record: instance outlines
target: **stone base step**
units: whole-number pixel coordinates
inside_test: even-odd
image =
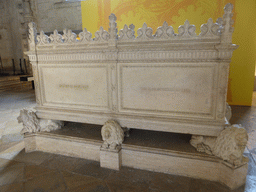
[[[120,167],[124,166],[152,171],[203,179],[220,182],[232,189],[238,188],[245,183],[248,168],[248,164],[246,163],[238,167],[235,167],[217,157],[198,152],[189,144],[190,135],[140,130],[132,129],[129,137],[125,139],[120,150],[116,151],[104,149],[100,146],[104,143],[101,138],[101,126],[76,123],[67,123],[62,129],[50,132],[29,133],[24,135],[25,149],[26,152],[39,151],[69,156],[74,157],[83,158],[100,162],[101,167],[118,170]]]

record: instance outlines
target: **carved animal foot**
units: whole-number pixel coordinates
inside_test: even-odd
[[[229,125],[216,137],[193,135],[190,141],[190,144],[196,148],[198,152],[204,152],[211,155],[214,155],[226,161],[235,166],[238,166],[248,162],[247,158],[243,156],[243,153],[245,149],[248,140],[248,136],[246,130],[240,125],[234,124],[236,125]]]
[[[124,138],[124,132],[120,125],[115,121],[113,120],[108,120],[103,126],[101,131],[103,142],[102,148],[113,150],[118,150],[123,142]]]
[[[61,121],[55,120],[49,120],[39,119],[36,115],[35,111],[31,110],[24,109],[20,111],[20,114],[18,118],[17,117],[18,123],[23,123],[23,128],[21,131],[22,134],[29,133],[41,132],[44,131],[48,132],[59,129],[65,124]]]

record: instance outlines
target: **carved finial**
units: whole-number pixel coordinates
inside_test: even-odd
[[[136,25],[131,24],[130,23],[129,28],[132,29],[134,32],[135,26]]]
[[[187,19],[184,24],[184,25],[179,26],[178,31],[179,32],[178,36],[187,37],[191,37],[196,36],[195,29],[196,31],[196,27],[194,25],[190,25],[189,21]]]
[[[42,32],[41,30],[40,35],[37,36],[38,45],[42,45],[49,44],[49,37],[43,33],[45,32],[43,30]]]
[[[153,39],[153,34],[152,36],[153,31],[152,28],[147,27],[147,25],[145,22],[142,27],[143,28],[139,28],[137,32],[138,36],[137,37],[138,40],[144,40]]]
[[[174,31],[172,26],[168,26],[168,23],[165,21],[163,24],[163,26],[158,27],[155,35],[156,38],[166,39],[172,37],[176,36],[175,35]]]
[[[233,6],[231,3],[228,3],[224,8],[223,23],[222,27],[224,28],[220,31],[222,32],[221,35],[221,42],[224,43],[232,43],[232,34],[234,30],[235,29],[231,26],[234,24],[234,20],[232,19],[233,13],[232,14]]]
[[[77,41],[76,39],[77,35],[76,34],[71,31],[73,30],[68,29],[70,30],[64,29],[63,32],[63,39],[64,43],[73,43]]]
[[[111,13],[111,15],[109,17],[109,22],[110,20],[109,25],[109,29],[110,39],[117,39],[117,30],[116,25],[117,27],[116,19],[117,19],[115,15],[116,14]]]
[[[85,27],[83,30],[83,32],[79,33],[80,42],[88,42],[92,41],[92,34],[90,32],[89,33]]]
[[[36,25],[34,22],[30,22],[28,25],[29,29],[29,46],[30,50],[33,50],[35,47],[37,43],[37,39],[36,38],[37,34]]]
[[[219,31],[220,25],[219,27],[218,23],[213,23],[213,21],[210,17],[210,19],[208,19],[207,24],[205,24],[201,25],[201,32],[199,36],[207,37],[211,37],[219,35]]]
[[[128,27],[125,23],[123,30],[122,28],[119,32],[119,36],[118,40],[126,40],[135,39],[135,34],[134,36],[135,32],[134,29],[134,25],[129,25],[133,28],[128,28]]]
[[[58,35],[58,31],[56,30],[54,30],[54,33],[50,35],[51,44],[52,43],[56,44],[59,43],[63,43],[62,37],[59,33]]]
[[[105,42],[109,40],[110,36],[110,34],[106,31],[102,28],[104,27],[100,27],[100,30],[95,32],[95,36],[94,41],[101,42]]]

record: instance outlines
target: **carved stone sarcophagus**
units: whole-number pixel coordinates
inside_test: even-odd
[[[62,36],[56,31],[48,37],[42,30],[38,36],[34,24],[30,22],[30,49],[27,53],[33,67],[33,73],[35,81],[37,108],[36,114],[38,118],[55,120],[70,121],[103,125],[110,120],[114,120],[122,127],[190,134],[195,135],[192,139],[192,146],[202,146],[199,150],[204,151],[203,146],[211,146],[200,140],[197,135],[218,137],[228,123],[230,112],[226,112],[226,98],[229,69],[229,64],[234,50],[237,46],[232,43],[233,24],[232,15],[233,5],[227,4],[224,10],[225,14],[214,23],[212,19],[201,26],[201,33],[196,35],[194,26],[187,21],[177,29],[179,34],[175,34],[173,28],[166,23],[159,27],[154,35],[152,29],[145,24],[138,30],[135,38],[134,25],[126,26],[118,31],[116,24],[116,18],[114,14],[109,15],[109,28],[107,32],[101,27],[95,34],[95,38],[92,39],[92,34],[85,29],[79,34],[79,38],[70,30],[64,30]],[[107,138],[112,130],[118,130],[117,125],[111,121],[115,128],[103,130],[104,145],[106,149],[113,144],[112,149],[123,142],[122,137],[111,143]]]

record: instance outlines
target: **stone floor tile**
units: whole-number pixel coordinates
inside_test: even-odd
[[[47,174],[51,172],[53,172],[56,170],[46,168],[44,167],[39,166],[35,165],[26,165],[25,168],[25,179],[29,179],[42,175]]]
[[[90,176],[86,176],[68,172],[64,171],[63,170],[62,174],[67,187],[68,191],[76,192],[91,191],[89,192],[96,191],[100,191],[105,192],[109,191],[109,190],[106,184],[100,179],[95,178]]]
[[[19,163],[19,162],[7,159],[4,159],[0,158],[0,168],[3,168],[14,165],[15,164]]]
[[[189,192],[244,192],[245,190],[245,185],[242,186],[236,189],[232,190],[226,186],[221,184],[221,183],[210,181],[198,179],[191,179],[191,182],[189,188]],[[254,191],[249,191],[252,192]]]
[[[25,184],[22,182],[18,183],[14,183],[9,185],[0,186],[0,191],[3,192],[23,192],[24,190],[23,185]]]
[[[84,162],[76,168],[73,172],[84,175],[95,177],[100,179],[104,179],[109,176],[112,171],[113,173],[113,170],[100,167],[100,163],[95,161],[88,160],[84,160]]]
[[[51,172],[46,174],[35,177],[25,182],[24,187],[24,191],[27,192],[62,192],[67,191],[67,190],[62,174],[58,171],[54,171],[56,172]]]
[[[248,175],[255,176],[256,176],[256,165],[253,159],[249,153],[248,155],[244,155],[247,156],[249,159],[248,168],[247,177]]]
[[[50,159],[52,156],[52,154],[48,153],[46,153],[38,151],[27,153],[26,153],[24,149],[22,151],[15,156],[14,160],[26,163],[34,164],[39,165],[45,161],[46,160]]]
[[[225,186],[220,184],[220,183],[208,181],[206,180],[195,179],[191,179],[191,182],[189,188],[189,192],[229,192],[230,190]]]
[[[247,176],[247,178],[244,192],[255,192],[256,190],[256,176],[252,176],[251,175]]]
[[[19,163],[3,168],[0,169],[0,186],[20,182],[24,180],[24,170],[25,164],[23,163]]]
[[[191,180],[191,178],[178,176],[160,173],[154,173],[150,181],[149,185],[150,191],[159,192],[167,191],[170,192],[188,192]]]
[[[0,153],[0,158],[9,159],[10,159],[10,160],[15,158],[22,150],[24,150],[25,145],[24,142],[25,141],[19,141],[21,142],[17,142],[15,145],[11,146],[7,149],[2,150]]]
[[[152,172],[141,170],[131,168],[123,167],[122,167],[120,171],[113,171],[105,181],[110,189],[110,190],[115,192],[122,191],[126,192],[131,191],[138,191],[145,192],[150,190],[149,185],[151,178],[154,173]]]
[[[86,160],[79,158],[70,157],[61,155],[52,154],[51,158],[48,159],[43,162],[40,166],[46,167],[52,169],[56,169],[70,171],[72,172],[73,171]]]

